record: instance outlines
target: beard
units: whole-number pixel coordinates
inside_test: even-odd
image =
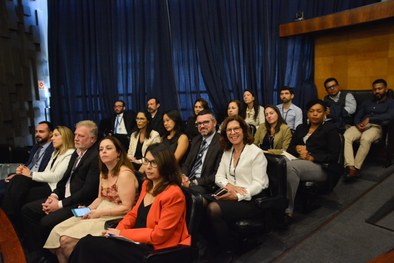
[[[385,97],[386,94],[377,94],[379,93],[375,94],[374,95],[375,100],[380,100],[384,97]]]

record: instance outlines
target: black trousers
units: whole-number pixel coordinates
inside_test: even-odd
[[[33,181],[32,179],[27,177],[23,175],[17,174],[6,184],[5,194],[2,201],[2,208],[9,218],[18,232],[20,232],[20,212],[23,205],[30,202],[40,199],[46,198],[51,193],[51,189],[47,183]]]
[[[104,262],[102,263],[112,262],[123,263],[121,262],[128,263],[132,262],[134,263],[143,262],[144,257],[149,250],[147,247],[138,245],[130,242],[125,241],[112,238],[100,237],[95,237],[88,235],[80,240],[75,247],[70,257],[69,261],[70,263],[93,262],[97,263]]]
[[[42,249],[42,248],[50,233],[54,226],[67,219],[73,216],[71,209],[75,207],[64,207],[52,213],[46,214],[42,211],[42,205],[47,199],[42,199],[27,204],[22,207],[21,214],[23,222],[23,234],[25,238],[25,244],[26,248],[30,251],[36,251]]]

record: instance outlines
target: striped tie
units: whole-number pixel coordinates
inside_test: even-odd
[[[196,178],[196,174],[197,170],[201,167],[202,163],[202,158],[204,154],[208,147],[208,145],[205,139],[203,139],[197,156],[195,162],[189,175],[189,178],[192,180]],[[199,175],[198,177],[200,177]]]

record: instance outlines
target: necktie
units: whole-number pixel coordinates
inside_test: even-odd
[[[195,162],[189,175],[190,180],[195,179],[195,178],[197,174],[196,173],[198,170],[202,165],[202,158],[204,154],[208,147],[208,145],[205,139],[203,139],[197,156]]]
[[[34,167],[36,166],[39,161],[41,157],[41,154],[40,154],[43,147],[40,145],[37,150],[32,159],[32,160],[28,166],[28,167],[30,170]]]
[[[120,123],[120,116],[118,115],[116,116],[115,125],[114,134],[117,134],[119,132],[117,130]]]
[[[71,181],[73,174],[75,171],[82,157],[82,156],[79,155],[76,159],[74,163],[68,179],[65,186],[65,197],[67,197],[71,196]]]

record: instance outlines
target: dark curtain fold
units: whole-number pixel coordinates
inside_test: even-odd
[[[113,102],[118,98],[125,100],[127,105],[134,110],[145,109],[147,97],[155,96],[159,98],[163,109],[181,109],[184,117],[191,114],[194,100],[198,97],[206,97],[216,112],[224,115],[228,101],[233,98],[242,99],[243,89],[252,89],[257,95],[261,104],[276,104],[278,100],[277,90],[283,85],[293,86],[296,91],[295,103],[303,107],[307,101],[317,96],[314,84],[314,43],[312,35],[279,39],[279,24],[293,21],[298,10],[303,10],[305,19],[377,2],[372,0],[334,0],[328,1],[308,0],[160,0],[58,0],[48,2],[48,35],[51,88],[51,116],[54,123],[72,126],[81,119],[91,119],[97,121],[112,113]]]

